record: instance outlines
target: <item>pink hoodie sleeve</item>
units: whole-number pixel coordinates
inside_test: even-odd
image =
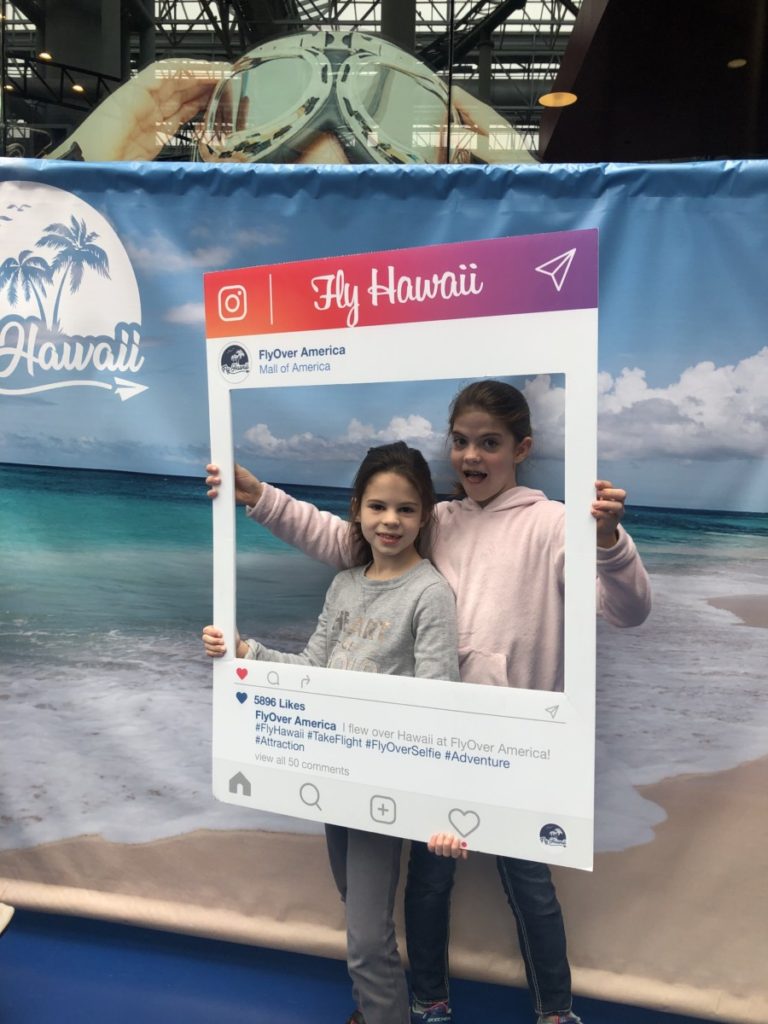
[[[597,612],[607,621],[617,627],[638,626],[644,622],[651,610],[651,596],[649,579],[632,538],[623,528],[618,527],[619,539],[613,547],[608,549],[597,548]]]
[[[349,528],[347,522],[335,515],[318,509],[310,503],[295,499],[279,489],[265,483],[260,499],[255,506],[245,507],[248,517],[265,526],[271,533],[315,559],[338,568],[346,568],[353,564],[349,540]]]

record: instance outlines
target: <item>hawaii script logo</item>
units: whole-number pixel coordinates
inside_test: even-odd
[[[115,393],[123,401],[148,389],[129,376],[137,374],[143,365],[139,292],[133,271],[121,241],[104,217],[80,198],[59,188],[28,182],[4,182],[0,188],[0,395],[22,396],[66,388],[96,388]]]
[[[426,276],[398,273],[393,265],[389,265],[381,275],[376,267],[371,268],[369,285],[365,291],[373,308],[386,303],[393,305],[430,302],[436,299],[447,300],[468,296],[477,296],[484,290],[484,283],[478,279],[478,266],[473,261],[466,264],[460,263],[457,270],[449,269]],[[334,308],[348,311],[346,320],[348,328],[356,326],[359,321],[361,305],[361,290],[359,285],[348,280],[342,268],[329,274],[314,276],[309,284],[317,297],[312,304],[318,312]]]

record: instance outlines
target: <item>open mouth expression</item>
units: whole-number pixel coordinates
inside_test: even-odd
[[[487,504],[504,491],[517,486],[516,475],[517,466],[527,455],[530,445],[529,437],[520,442],[498,420],[482,410],[470,410],[455,418],[451,435],[451,463],[467,495],[481,505]]]

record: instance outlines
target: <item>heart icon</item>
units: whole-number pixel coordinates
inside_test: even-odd
[[[246,678],[248,674],[248,670],[245,668],[239,667],[236,669],[236,673],[239,679],[242,680]]]
[[[450,811],[448,816],[449,822],[457,833],[462,837],[466,837],[476,830],[480,824],[480,817],[475,811],[465,811],[455,808]]]
[[[237,700],[242,704],[246,701],[248,695],[244,692],[237,692],[236,695]]]

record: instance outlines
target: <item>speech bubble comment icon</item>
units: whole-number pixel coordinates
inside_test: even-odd
[[[448,818],[451,825],[456,832],[461,836],[465,838],[479,828],[480,824],[480,817],[475,811],[465,811],[454,807],[449,813]]]
[[[304,804],[310,807],[316,807],[322,811],[322,809],[319,803],[320,796],[318,788],[313,783],[305,783],[300,787],[299,794],[300,798]]]

